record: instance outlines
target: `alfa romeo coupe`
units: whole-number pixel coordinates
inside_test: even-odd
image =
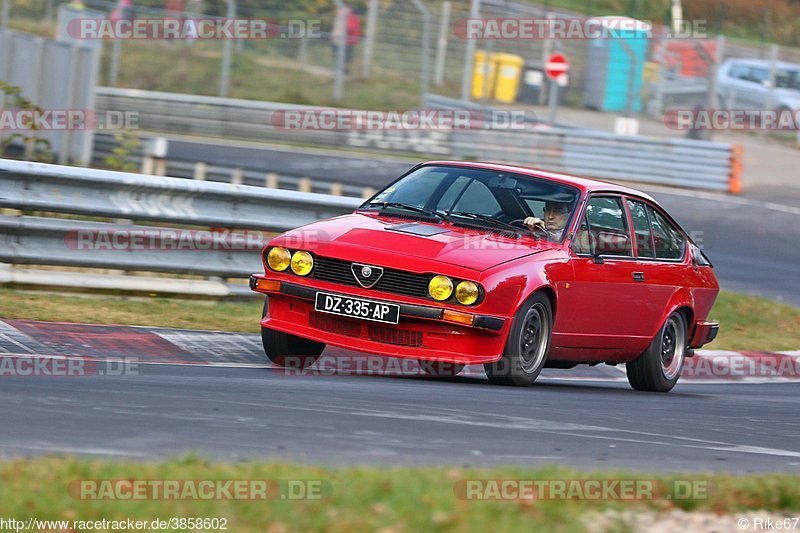
[[[265,353],[276,365],[310,366],[328,345],[399,358],[414,358],[430,375],[455,374],[468,364],[483,364],[489,380],[496,384],[530,386],[544,367],[570,368],[580,364],[625,364],[629,383],[637,390],[668,392],[677,383],[686,357],[715,338],[720,325],[707,320],[719,289],[712,265],[702,251],[653,198],[628,187],[551,172],[494,164],[458,162],[428,162],[417,166],[372,196],[352,213],[308,225],[275,237],[263,250],[265,273],[251,276],[250,289],[267,295],[261,324]]]

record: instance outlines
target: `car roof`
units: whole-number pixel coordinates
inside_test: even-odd
[[[487,162],[447,161],[429,161],[420,165],[445,165],[508,172],[534,177],[543,178],[560,183],[576,187],[586,192],[610,192],[638,196],[657,203],[652,197],[638,190],[618,184],[590,178],[542,169]]]
[[[732,58],[727,60],[727,62],[740,64],[750,66],[769,68],[770,64],[770,60],[739,58]],[[776,61],[776,68],[788,70],[800,70],[800,64],[780,61]]]

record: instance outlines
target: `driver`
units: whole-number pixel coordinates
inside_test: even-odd
[[[544,220],[533,216],[525,218],[524,222],[525,226],[532,230],[538,227],[544,230],[547,233],[549,240],[560,241],[566,226],[570,211],[569,203],[553,201],[546,201],[543,213]]]

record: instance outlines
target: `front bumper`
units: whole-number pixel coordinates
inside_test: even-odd
[[[496,361],[502,353],[505,343],[506,318],[474,314],[471,324],[447,320],[444,308],[398,302],[384,297],[369,296],[369,299],[398,304],[400,308],[400,324],[369,323],[362,320],[314,311],[314,303],[318,291],[358,297],[347,292],[312,287],[255,274],[250,279],[250,289],[270,296],[267,314],[262,321],[263,326],[344,348],[399,357],[475,364]],[[463,315],[468,314],[463,310],[458,311]]]

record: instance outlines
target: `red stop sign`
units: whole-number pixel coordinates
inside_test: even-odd
[[[553,80],[556,80],[560,77],[566,75],[569,69],[569,64],[566,56],[557,52],[550,55],[545,64],[545,71],[548,77]]]

